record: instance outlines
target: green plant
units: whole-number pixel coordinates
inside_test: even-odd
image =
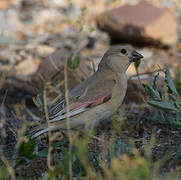
[[[174,82],[177,90],[180,96],[181,94],[181,69],[177,69],[176,74],[175,72],[175,77]]]
[[[143,86],[147,95],[149,96],[149,99],[148,104],[159,109],[158,113],[153,117],[151,117],[152,120],[157,121],[161,123],[168,124],[168,123],[173,125],[180,126],[181,126],[181,117],[180,113],[179,113],[181,109],[181,105],[180,98],[178,94],[177,90],[171,77],[170,74],[169,70],[166,70],[164,71],[165,75],[165,85],[167,86],[167,90],[166,95],[159,91],[157,86],[157,82],[159,75],[160,74],[155,75],[153,82],[153,84],[143,84]]]
[[[72,55],[68,58],[67,62],[67,66],[72,69],[74,70],[77,69],[80,63],[79,57],[76,55]]]

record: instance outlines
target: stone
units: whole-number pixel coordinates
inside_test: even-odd
[[[33,59],[28,59],[21,62],[15,67],[14,71],[8,73],[6,78],[3,82],[1,89],[1,92],[5,92],[7,88],[9,94],[13,94],[13,91],[17,89],[21,89],[24,91],[36,96],[42,93],[42,91],[47,84],[47,97],[51,100],[60,95],[64,95],[65,91],[64,80],[64,67],[66,66],[68,58],[73,52],[70,50],[63,48],[56,51],[45,57],[42,61],[37,63],[39,60]],[[83,81],[87,79],[93,72],[86,62],[82,57],[80,53],[76,53],[80,60],[80,63],[77,69],[73,70],[74,69],[67,68],[68,74],[68,89],[70,90],[81,83]]]
[[[45,83],[51,83],[54,87],[58,82],[60,83],[64,81],[64,68],[67,63],[68,58],[71,54],[71,51],[63,48],[61,49],[56,51],[48,56],[41,62],[37,71],[32,77],[32,82],[33,86],[37,88],[38,91],[37,92],[44,87]],[[68,86],[69,90],[73,88],[84,80],[85,80],[90,76],[91,72],[90,68],[87,66],[84,60],[80,58],[80,63],[78,68],[74,70],[69,68],[68,69]],[[64,93],[64,83],[59,89]]]
[[[100,29],[106,32],[110,35],[112,42],[121,43],[130,43],[140,45],[144,44],[153,45],[171,45],[177,42],[178,38],[177,37],[177,23],[169,9],[165,8],[160,8],[148,3],[148,2],[143,1],[136,5],[128,5],[121,6],[105,12],[96,18],[96,21]]]
[[[37,68],[37,63],[35,63],[40,61],[38,59],[34,59],[30,58],[28,59],[27,59],[21,62],[16,66],[15,67],[15,72],[18,76],[19,74],[22,75],[30,75],[34,74]]]

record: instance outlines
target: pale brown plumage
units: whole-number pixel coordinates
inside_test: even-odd
[[[97,71],[89,78],[78,86],[73,89],[69,94],[70,111],[68,114],[71,128],[74,129],[82,127],[87,127],[91,128],[95,126],[99,121],[107,118],[113,114],[121,104],[124,98],[127,88],[127,84],[126,71],[130,64],[135,61],[144,57],[132,48],[127,46],[113,46],[106,52],[102,58]],[[48,131],[56,130],[61,129],[66,129],[66,103],[64,98],[59,100],[51,107],[49,111],[50,127],[43,126],[38,129],[42,129],[32,136],[36,137]]]

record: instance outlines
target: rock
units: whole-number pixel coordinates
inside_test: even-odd
[[[170,11],[166,8],[159,8],[144,1],[136,5],[126,5],[113,9],[109,11],[105,12],[95,19],[99,28],[104,31],[108,32],[111,38],[112,42],[127,43],[137,44],[143,45],[141,44],[154,45],[171,45],[177,42],[177,23]]]
[[[32,77],[32,82],[35,88],[36,86],[37,90],[39,90],[43,88],[44,84],[48,82],[51,82],[52,85],[55,85],[59,80],[59,83],[64,80],[64,68],[67,62],[68,57],[71,55],[71,52],[63,48],[51,54],[43,60],[43,61],[40,65],[37,71]],[[80,63],[78,68],[74,70],[68,68],[68,85],[69,89],[71,89],[75,87],[77,85],[81,83],[81,82],[89,77],[91,73],[91,71],[83,60],[80,57]],[[64,85],[60,86],[61,92],[64,92]]]
[[[72,51],[63,48],[56,51],[45,58],[42,62],[38,63],[34,62],[33,59],[25,60],[23,61],[15,67],[15,71],[7,73],[6,79],[4,80],[0,91],[5,93],[8,88],[8,95],[13,94],[15,90],[19,89],[24,91],[33,95],[41,94],[45,84],[48,84],[47,89],[47,97],[51,100],[58,96],[63,95],[65,90],[64,83],[64,68],[67,62],[68,57],[72,54]],[[68,68],[68,86],[69,90],[70,90],[79,84],[84,80],[85,80],[91,75],[92,71],[88,66],[84,60],[81,55],[77,54],[80,58],[80,62],[79,67],[75,70]]]
[[[15,73],[19,75],[19,74],[22,75],[30,75],[34,73],[35,73],[35,72],[37,68],[38,67],[36,67],[39,61],[39,60],[28,58],[30,59],[27,59],[21,62],[16,66],[15,67]]]

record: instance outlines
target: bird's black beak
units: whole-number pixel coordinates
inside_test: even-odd
[[[131,54],[131,58],[130,56],[131,62],[134,62],[143,58],[143,55],[142,55],[136,51],[133,51]]]

